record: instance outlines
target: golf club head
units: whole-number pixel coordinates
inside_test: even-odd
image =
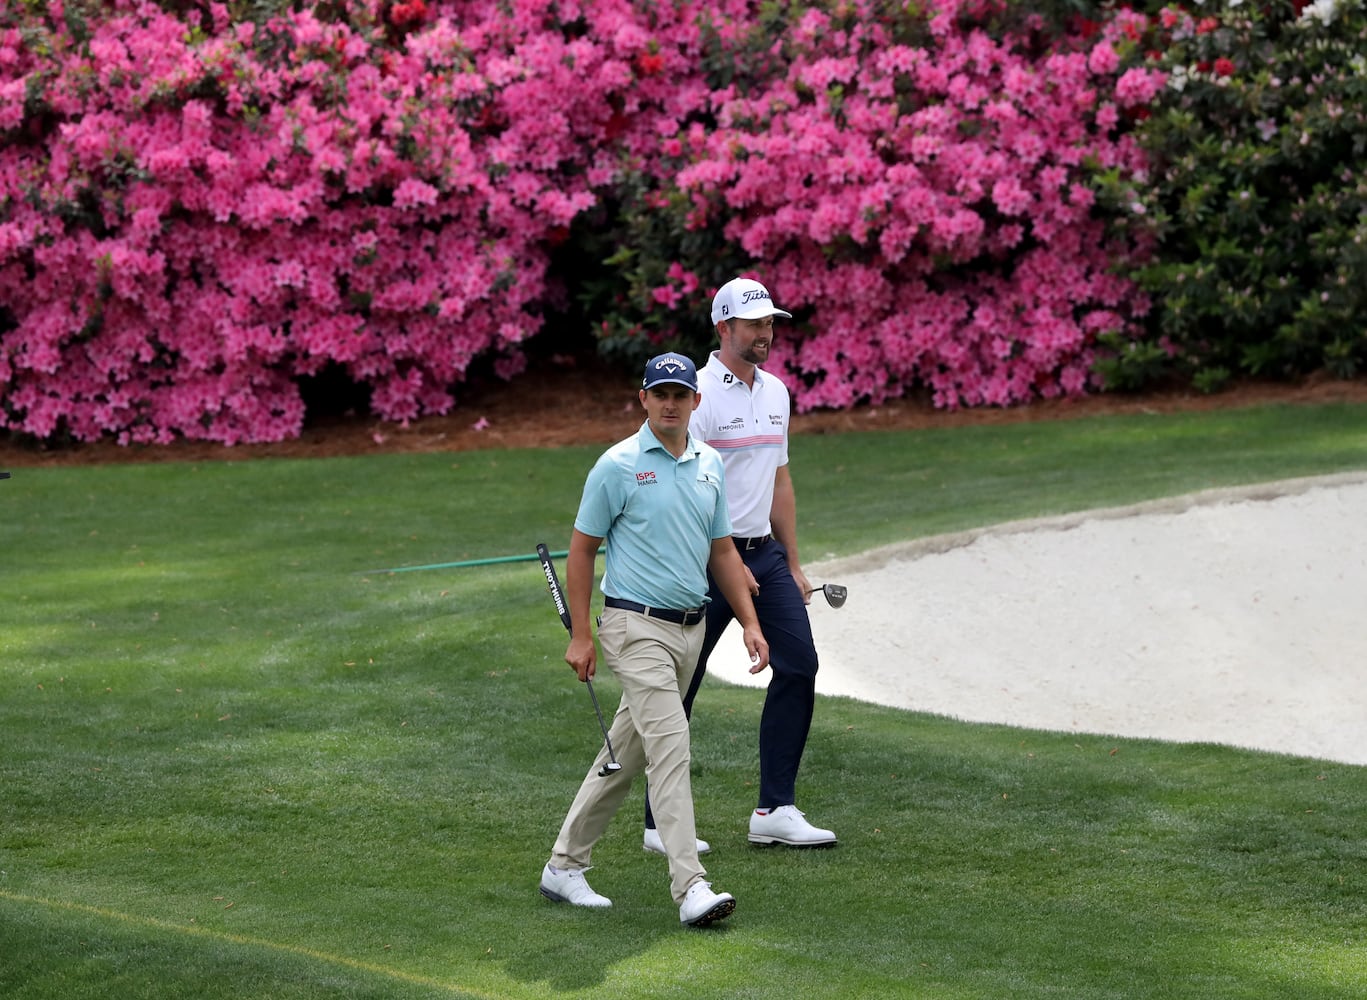
[[[622,766],[619,762],[613,761],[609,761],[603,765],[597,775],[603,777],[621,770]]]
[[[821,590],[828,604],[833,608],[838,608],[842,607],[846,600],[848,592],[845,586],[828,583],[819,588],[813,588]]]

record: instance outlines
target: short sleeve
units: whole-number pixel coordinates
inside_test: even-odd
[[[599,538],[606,537],[613,522],[622,511],[625,499],[622,495],[621,484],[622,480],[616,463],[609,454],[605,454],[596,461],[587,478],[574,524],[575,529],[586,535]]]
[[[710,534],[713,540],[733,534],[733,528],[729,513],[729,504],[726,491],[724,465],[718,456],[715,462],[715,473],[720,481],[721,487],[718,493],[718,501],[715,506]]]

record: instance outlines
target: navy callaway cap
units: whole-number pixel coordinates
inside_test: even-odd
[[[697,392],[698,385],[697,372],[694,363],[682,355],[675,353],[667,353],[653,358],[646,363],[642,385],[642,389],[648,389],[656,385],[671,383],[683,385]]]

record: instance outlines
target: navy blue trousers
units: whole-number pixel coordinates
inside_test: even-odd
[[[769,645],[771,674],[760,722],[759,743],[760,786],[757,807],[766,809],[795,803],[796,778],[810,730],[815,700],[815,677],[819,667],[806,604],[788,568],[785,547],[775,540],[739,553],[761,589],[753,599],[761,628]],[[692,706],[704,676],[707,660],[725,630],[736,616],[709,573],[709,601],[699,664],[683,700],[684,712],[691,717]],[[647,797],[646,827],[654,826]]]

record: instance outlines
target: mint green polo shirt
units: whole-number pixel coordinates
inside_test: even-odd
[[[676,459],[657,439],[646,420],[637,434],[614,445],[601,455],[587,477],[574,527],[584,534],[605,539],[606,569],[600,585],[604,595],[655,607],[682,610],[702,607],[708,594],[706,569],[712,541],[731,534],[722,460],[717,451],[689,434],[684,454]]]

